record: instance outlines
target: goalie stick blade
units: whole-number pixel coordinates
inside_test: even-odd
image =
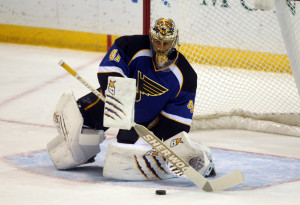
[[[206,191],[210,192],[213,191],[221,191],[226,189],[237,185],[242,183],[244,181],[244,177],[241,171],[239,170],[237,170],[233,172],[219,178],[211,180],[208,180],[207,184],[203,187],[203,190]]]

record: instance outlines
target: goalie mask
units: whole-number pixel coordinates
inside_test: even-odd
[[[151,26],[150,31],[150,38],[151,46],[153,54],[153,58],[155,63],[156,68],[160,70],[164,70],[174,63],[175,63],[178,57],[178,51],[176,50],[176,46],[178,43],[178,30],[175,25],[174,21],[171,19],[161,18],[157,20],[156,20],[154,24]]]

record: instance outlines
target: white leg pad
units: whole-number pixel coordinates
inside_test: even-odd
[[[89,133],[82,130],[83,120],[72,91],[71,90],[64,92],[62,96],[57,104],[55,111],[54,118],[54,122],[59,133],[59,135],[47,144],[47,149],[52,161],[57,169],[70,169],[85,163],[91,158],[100,152],[100,148],[99,144],[103,141],[104,137],[103,131],[99,131],[93,130]]]
[[[168,172],[165,159],[157,152],[147,146],[136,145],[128,144],[123,144],[114,142],[108,145],[105,160],[103,172],[103,176],[110,178],[125,180],[157,180],[170,178],[175,177]]]
[[[69,149],[67,144],[64,140],[62,136],[59,135],[47,144],[47,149],[53,163],[57,169],[69,169],[78,166],[78,163],[75,161],[71,151]]]
[[[211,152],[209,148],[202,144],[196,142],[192,142],[188,136],[187,132],[182,132],[178,134],[165,141],[165,144],[177,154],[184,160],[192,166],[197,171],[204,176],[208,176],[214,168],[214,164],[212,162]],[[171,163],[167,162],[169,170],[177,176],[181,177],[182,175]]]
[[[85,163],[86,162],[92,157],[96,155],[96,154],[100,152],[100,145],[99,147],[101,137],[99,136],[101,135],[93,135],[81,134],[80,137],[82,138],[86,138],[82,141],[84,141],[85,145],[80,144],[76,142],[74,142],[70,149],[69,147],[70,147],[66,141],[65,143],[64,137],[60,135],[55,138],[47,144],[47,149],[53,163],[57,169],[69,169],[74,168]]]

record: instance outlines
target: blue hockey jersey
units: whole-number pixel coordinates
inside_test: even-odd
[[[184,56],[180,52],[176,62],[163,71],[156,68],[152,57],[153,55],[150,44],[149,36],[139,35],[134,36],[124,36],[117,39],[100,64],[98,74],[98,79],[101,87],[104,91],[107,86],[107,80],[108,76],[121,76],[136,79],[137,85],[137,89],[135,107],[135,122],[148,125],[152,129],[159,133],[162,132],[166,135],[166,131],[162,131],[162,129],[168,130],[168,135],[172,136],[181,131],[186,131],[188,132],[192,121],[197,83],[197,76],[195,72]]]

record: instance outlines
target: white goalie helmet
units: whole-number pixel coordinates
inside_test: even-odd
[[[173,20],[168,18],[160,18],[154,22],[150,29],[150,40],[152,48],[153,56],[154,61],[156,66],[159,70],[163,70],[167,68],[174,63],[175,63],[178,57],[178,51],[176,50],[176,46],[179,45],[178,42],[178,30]]]

